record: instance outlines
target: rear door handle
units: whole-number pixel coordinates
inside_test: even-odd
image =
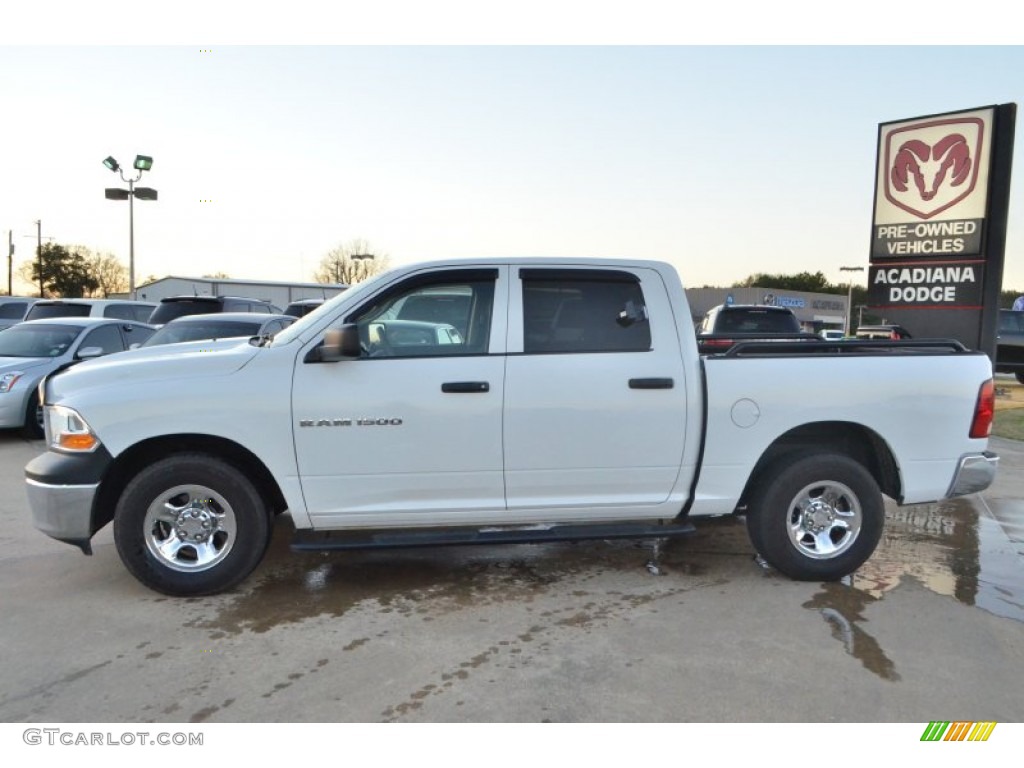
[[[634,389],[670,389],[674,388],[674,380],[671,378],[634,378],[629,380],[629,388]]]
[[[489,392],[490,387],[489,382],[483,381],[470,381],[466,382],[450,382],[442,383],[441,387],[442,393],[484,393]]]

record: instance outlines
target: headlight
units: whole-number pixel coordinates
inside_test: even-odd
[[[54,405],[44,407],[44,426],[47,445],[51,448],[56,450],[74,452],[89,452],[94,450],[99,446],[100,442],[84,419],[74,410],[64,406]]]
[[[17,371],[7,373],[0,376],[0,393],[9,392],[16,382],[20,379],[24,372]]]

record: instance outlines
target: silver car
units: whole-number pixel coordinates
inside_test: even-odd
[[[37,320],[24,322],[0,332],[0,428],[21,428],[27,437],[42,437],[42,425],[37,393],[37,385],[46,376],[82,361],[125,350],[148,339],[155,330],[151,325],[118,319],[65,317],[51,320]]]
[[[272,336],[295,321],[295,317],[275,314],[269,315],[250,312],[232,312],[181,316],[168,321],[140,346],[148,347],[195,341],[228,338],[260,336]]]

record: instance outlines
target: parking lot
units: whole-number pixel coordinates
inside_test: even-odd
[[[256,573],[234,593],[209,598],[172,599],[147,591],[122,568],[108,528],[96,536],[92,558],[32,528],[22,482],[23,465],[42,449],[42,442],[0,433],[0,648],[0,720],[7,722],[531,722],[552,721],[835,722],[957,720],[1024,721],[1019,672],[1024,658],[1024,442],[992,440],[1003,459],[999,479],[982,497],[890,510],[880,550],[862,570],[842,584],[795,583],[758,564],[741,520],[726,518],[698,523],[698,535],[666,545],[654,561],[651,542],[603,542],[360,553],[294,554],[289,551],[290,521],[280,518],[270,552]]]

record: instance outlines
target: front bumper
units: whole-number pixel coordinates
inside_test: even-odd
[[[25,423],[28,398],[24,397],[20,387],[16,387],[14,391],[4,393],[0,393],[0,428],[15,428],[22,427]]]
[[[949,498],[979,492],[989,487],[994,480],[999,461],[999,457],[992,452],[986,451],[979,454],[965,454],[960,459],[949,490],[946,495]]]
[[[101,445],[96,451],[84,454],[69,454],[47,451],[29,462],[25,469],[27,495],[35,527],[53,538],[77,546],[86,554],[91,554],[90,540],[97,528],[93,514],[94,503],[100,483],[112,460],[105,448]]]
[[[35,527],[53,538],[77,546],[87,555],[92,554],[90,544],[93,501],[99,484],[85,485],[50,485],[26,478],[27,493]]]

